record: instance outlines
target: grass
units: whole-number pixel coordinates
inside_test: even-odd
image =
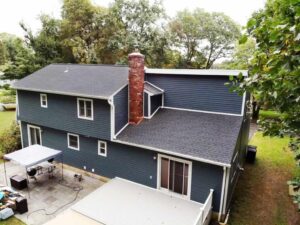
[[[269,110],[260,110],[259,113],[259,118],[262,119],[276,119],[281,117],[283,115],[279,113],[280,112]]]
[[[12,217],[4,221],[0,221],[0,225],[25,225],[25,223],[24,223],[15,217]]]
[[[0,112],[0,133],[1,133],[6,129],[10,127],[12,123],[15,119],[15,111],[2,111],[4,112]]]
[[[288,187],[286,183],[291,178],[296,175],[300,175],[299,169],[296,167],[292,152],[291,152],[288,147],[289,138],[264,137],[261,132],[257,132],[251,141],[251,144],[257,146],[257,159],[254,165],[246,164],[245,166],[245,170],[241,176],[238,184],[236,188],[233,205],[229,222],[229,225],[256,225],[260,224],[265,225],[291,225],[300,224],[300,215],[295,204],[292,203],[292,198],[288,196]]]

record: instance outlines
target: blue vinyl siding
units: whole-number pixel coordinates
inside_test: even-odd
[[[217,212],[219,211],[221,194],[222,186],[223,173],[223,169],[222,167],[204,163],[193,161],[192,178],[191,200],[198,201],[196,202],[204,203],[210,191],[210,189],[214,189],[213,198],[213,211]]]
[[[97,143],[98,139],[84,136],[80,136],[80,150],[78,151],[67,148],[67,132],[41,126],[42,131],[42,139],[43,145],[52,148],[63,151],[64,162],[69,165],[82,169],[86,166],[87,171],[91,172],[94,168],[95,173],[110,178],[119,177],[143,184],[153,188],[157,188],[157,152],[107,141],[107,157],[99,156],[97,153]],[[191,200],[204,203],[209,193],[210,189],[214,189],[213,204],[213,210],[217,212],[219,209],[219,205],[221,193],[223,171],[222,167],[212,165],[195,161],[192,161],[192,175]],[[24,145],[24,147],[28,146],[27,123],[22,122],[22,130]]]
[[[125,87],[119,92],[114,96],[115,114],[115,133],[118,133],[128,122],[128,85]]]
[[[165,91],[164,102],[165,107],[172,107],[207,111],[228,113],[239,114],[241,113],[242,102],[243,98],[236,93],[231,93],[228,88],[224,83],[228,82],[228,77],[222,76],[200,76],[178,75],[168,75],[146,74],[146,80],[164,90]]]
[[[151,116],[158,108],[158,107],[162,106],[162,95],[154,95],[156,96],[151,96],[151,101],[150,99],[151,103]]]
[[[52,94],[47,94],[48,108],[42,108],[40,105],[40,93],[36,92],[24,91],[18,91],[19,109],[19,115],[18,119],[26,122],[40,125],[83,135],[105,139],[110,139],[110,106],[107,100],[93,99],[94,120],[87,120],[78,118],[77,113],[77,97]]]

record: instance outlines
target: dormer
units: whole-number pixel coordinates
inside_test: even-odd
[[[146,81],[144,84],[144,118],[150,119],[158,110],[159,108],[163,106],[164,96],[164,90],[163,90],[156,86]]]

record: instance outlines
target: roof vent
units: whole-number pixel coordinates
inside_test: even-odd
[[[65,73],[69,72],[68,66],[64,72]]]

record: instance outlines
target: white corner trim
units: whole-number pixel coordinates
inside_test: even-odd
[[[117,140],[111,140],[114,142],[127,145],[136,147],[151,150],[157,152],[158,152],[175,156],[180,157],[197,161],[214,165],[226,167],[231,167],[231,165],[229,164],[218,162],[206,159],[183,154],[161,149],[154,147],[147,146],[140,144],[131,143],[129,142],[116,139]]]
[[[223,210],[223,214],[225,214],[227,203],[228,192],[229,184],[230,172],[230,168],[227,169],[226,179],[225,194],[224,205]]]
[[[40,94],[40,106],[43,108],[48,108],[48,101],[47,94]],[[46,104],[44,106],[43,102],[43,98],[45,98],[45,100]]]
[[[157,189],[163,192],[170,194],[174,196],[180,197],[186,199],[190,199],[191,195],[191,189],[192,171],[192,161],[186,160],[183,159],[170,156],[161,154],[158,154],[157,161]],[[180,194],[161,188],[161,160],[162,158],[166,158],[170,160],[179,162],[190,165],[189,166],[188,173],[188,184],[187,195]]]
[[[78,118],[88,120],[94,120],[94,106],[93,99],[91,99],[81,98],[77,97],[77,114]],[[86,104],[85,102],[91,102],[91,117],[81,116],[80,115],[80,106],[79,101],[84,101],[84,103],[85,115],[86,113]]]
[[[150,117],[151,113],[151,97],[148,93],[148,117]]]
[[[218,112],[211,111],[197,110],[183,108],[169,107],[163,106],[163,108],[167,109],[171,109],[185,111],[194,112],[198,112],[212,114],[222,115],[237,116],[242,116],[239,114],[226,113]]]
[[[246,102],[245,104],[246,98],[246,92],[244,92],[243,97],[243,99],[241,111],[241,116],[245,115],[244,114],[245,106]]]
[[[23,135],[22,128],[22,121],[19,121],[19,125],[21,140],[21,145],[23,149],[24,147]]]
[[[108,101],[108,102],[110,106],[110,128],[111,132],[110,137],[111,135],[111,140],[113,140],[115,136],[115,112],[114,99],[112,98],[111,97]]]
[[[116,139],[119,134],[124,130],[126,129],[129,124],[128,122],[125,126],[124,126],[115,134],[113,139]]]
[[[16,116],[16,120],[17,122],[17,118],[20,114],[19,109],[19,103],[18,90],[16,90],[16,101],[17,111]]]
[[[223,203],[225,188],[226,172],[226,167],[223,167],[223,173],[222,186],[221,193],[220,204],[219,211],[218,220],[220,223],[221,219],[221,218],[223,210]]]

